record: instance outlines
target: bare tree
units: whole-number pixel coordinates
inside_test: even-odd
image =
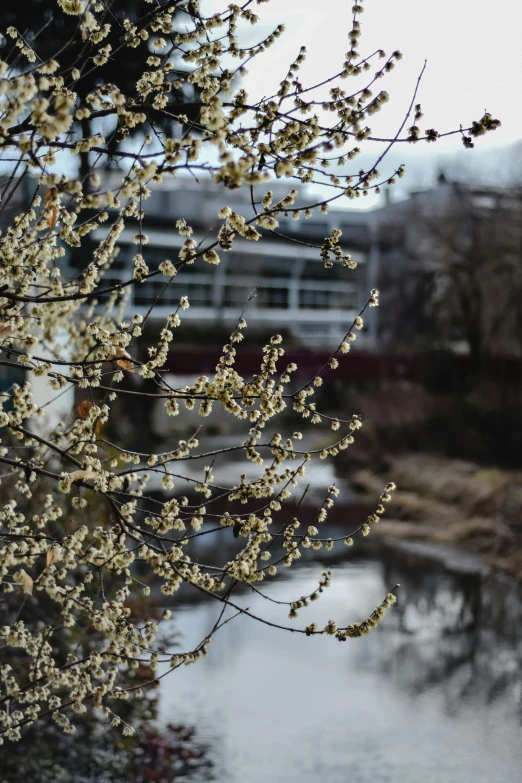
[[[494,355],[519,354],[522,347],[522,335],[518,303],[522,292],[522,194],[518,188],[484,188],[442,180],[436,189],[414,197],[402,211],[404,234],[402,250],[403,264],[394,269],[391,263],[387,268],[389,285],[403,286],[404,276],[409,282],[397,298],[396,331],[404,326],[419,346],[452,348],[461,343],[469,354],[473,368],[480,368],[488,357]]]

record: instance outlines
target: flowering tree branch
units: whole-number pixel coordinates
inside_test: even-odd
[[[281,25],[253,46],[242,44],[242,26],[258,22],[253,0],[206,15],[205,2],[142,0],[134,17],[123,1],[55,0],[50,21],[41,20],[32,38],[13,25],[4,32],[11,44],[0,64],[0,159],[11,168],[0,188],[3,228],[0,240],[0,365],[25,370],[25,380],[0,395],[2,509],[0,513],[1,648],[3,656],[0,737],[17,741],[23,727],[50,716],[67,732],[74,732],[74,714],[84,712],[88,704],[113,721],[116,702],[142,690],[129,679],[135,669],[169,660],[173,670],[206,654],[212,635],[225,625],[224,609],[294,633],[334,635],[340,642],[372,630],[396,599],[393,590],[363,622],[329,622],[326,627],[283,625],[254,614],[232,595],[242,585],[273,601],[259,586],[296,561],[304,549],[328,549],[367,534],[383,513],[394,486],[386,485],[373,513],[346,535],[333,540],[318,533],[335,503],[338,489],[330,485],[312,523],[303,528],[299,520],[301,501],[294,498],[311,459],[326,459],[349,447],[362,423],[358,415],[335,419],[318,410],[312,396],[344,360],[369,308],[378,305],[378,291],[368,291],[367,302],[318,372],[299,388],[294,382],[296,364],[285,362],[281,335],[274,335],[260,352],[258,373],[247,380],[236,371],[237,346],[243,338],[248,309],[240,317],[211,377],[201,376],[193,384],[174,389],[164,374],[167,358],[189,300],[185,295],[166,318],[156,342],[144,352],[144,331],[156,308],[123,318],[129,292],[154,277],[165,284],[156,304],[181,270],[193,265],[217,264],[239,239],[257,243],[270,233],[284,239],[279,218],[307,219],[339,199],[358,199],[404,175],[404,165],[387,174],[378,170],[392,145],[461,133],[465,146],[500,124],[488,113],[465,129],[420,132],[421,106],[415,103],[422,73],[400,128],[389,138],[375,138],[367,122],[390,98],[376,86],[401,59],[400,52],[359,55],[361,2],[353,5],[348,48],[335,74],[317,84],[303,85],[298,74],[307,54],[302,47],[272,96],[253,103],[238,81],[251,60],[264,54],[284,31]],[[183,175],[214,181],[228,190],[250,188],[252,211],[242,215],[223,203],[208,234],[198,243],[183,216],[175,223],[182,247],[152,270],[148,265],[147,202],[155,187]],[[126,397],[162,404],[171,417],[197,407],[204,418],[217,406],[246,424],[247,436],[235,446],[201,451],[196,434],[166,451],[132,451],[108,433],[118,401]],[[160,628],[171,612],[149,609],[143,623],[135,614],[135,597],[153,586],[168,600],[184,585],[224,605],[218,621],[192,652],[174,652],[159,640]],[[283,435],[274,428],[285,412],[335,432],[329,446],[299,450],[300,432]],[[327,269],[342,268],[346,276],[357,266],[341,245],[342,232],[336,228],[318,244],[287,238],[312,248]],[[231,488],[218,485],[212,475],[215,459],[237,450],[258,470],[256,479],[240,474]],[[198,563],[196,547],[204,536],[231,538],[234,554],[219,565]],[[114,285],[110,276],[126,226],[133,229],[136,249],[130,277]],[[49,432],[44,425],[62,393],[71,386],[88,396]],[[347,174],[367,139],[386,145],[369,169]],[[292,620],[330,584],[329,572],[307,596],[287,601]],[[44,378],[56,397],[41,406],[32,395],[32,382]],[[183,476],[182,464],[204,458],[209,460],[199,479]],[[29,204],[8,217],[25,180],[32,187]],[[289,182],[287,195],[275,201],[270,185],[273,176]],[[64,260],[84,248],[88,254],[68,277]],[[306,197],[307,184],[331,188],[326,199]],[[151,381],[152,389],[128,388],[129,377]],[[191,487],[190,497],[177,493],[174,483],[184,477]],[[67,174],[66,154],[78,162],[78,174]],[[124,90],[122,61],[133,70]]]

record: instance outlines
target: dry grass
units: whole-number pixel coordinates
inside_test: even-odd
[[[374,530],[377,536],[389,536],[403,540],[422,540],[455,545],[484,554],[492,566],[522,579],[522,473],[481,468],[474,463],[416,454],[393,459],[388,476],[378,476],[365,469],[357,471],[352,478],[352,486],[355,492],[369,498],[381,492],[384,483],[391,478],[398,486],[388,509],[393,518],[385,517]]]

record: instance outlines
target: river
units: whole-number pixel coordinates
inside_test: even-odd
[[[386,551],[363,560],[331,562],[332,582],[319,601],[302,610],[297,620],[287,620],[288,609],[246,592],[237,598],[238,602],[270,620],[302,627],[313,620],[324,625],[331,617],[340,624],[364,619],[397,581],[401,583],[398,601],[375,631],[362,638],[339,643],[334,637],[306,637],[274,629],[244,617],[234,619],[214,636],[207,659],[177,670],[160,680],[160,723],[175,722],[194,726],[211,764],[193,780],[214,780],[223,783],[315,783],[321,779],[333,783],[517,783],[522,777],[522,590],[511,580],[482,571],[451,572],[436,564]],[[205,601],[174,607],[173,626],[181,635],[183,649],[190,649],[209,631],[221,606]],[[325,563],[311,562],[292,569],[288,576],[262,585],[267,594],[275,600],[292,600],[312,591]]]

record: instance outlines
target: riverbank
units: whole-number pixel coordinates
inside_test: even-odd
[[[411,454],[388,458],[387,471],[379,473],[363,468],[351,475],[351,486],[356,500],[362,503],[381,493],[383,485],[390,480],[396,482],[397,488],[381,522],[372,528],[372,534],[397,541],[438,545],[444,550],[455,552],[459,549],[480,557],[485,565],[522,580],[522,472],[479,467],[476,463],[422,454]]]

